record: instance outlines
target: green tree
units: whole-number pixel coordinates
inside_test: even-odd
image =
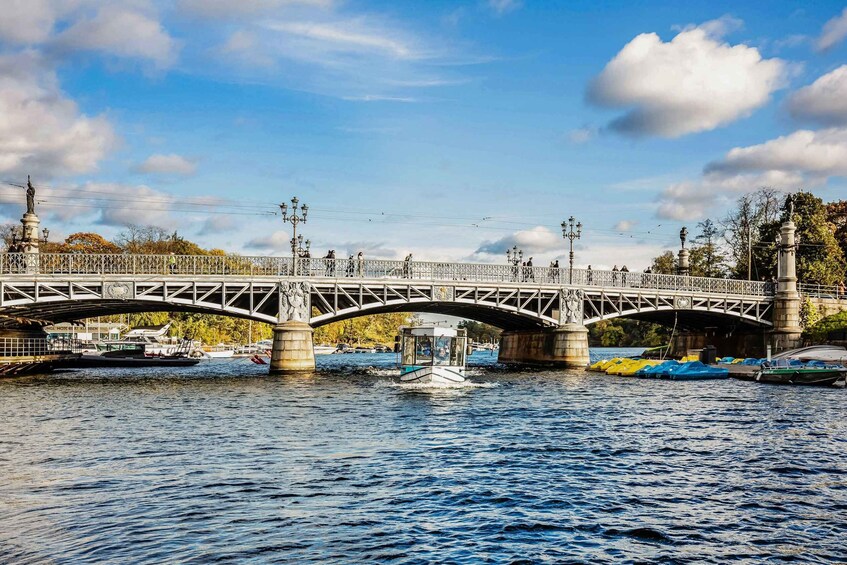
[[[847,258],[847,200],[838,200],[840,201],[831,202],[826,205],[826,214],[828,223],[834,228],[834,236],[841,250],[844,257]]]
[[[651,266],[652,272],[658,274],[677,274],[677,259],[673,252],[668,250],[653,259]]]
[[[726,276],[726,257],[719,244],[722,234],[721,229],[709,218],[696,224],[701,231],[694,239],[695,246],[691,249],[691,276],[722,277]]]
[[[601,344],[605,347],[616,347],[620,346],[625,336],[624,330],[620,326],[614,325],[610,325],[603,333],[601,337]]]
[[[723,236],[728,248],[728,255],[727,259],[730,263],[728,267],[730,277],[743,279],[750,278],[754,280],[760,279],[755,263],[752,259],[752,251],[763,244],[760,230],[762,226],[776,221],[779,217],[781,210],[781,194],[774,189],[767,187],[762,187],[755,192],[741,196],[736,202],[736,206],[730,210],[721,222],[723,230]]]
[[[827,209],[822,200],[808,192],[798,192],[793,195],[795,213],[793,219],[797,226],[797,233],[800,238],[800,246],[797,252],[797,269],[799,282],[827,285],[834,285],[843,280],[845,269],[845,257],[835,237],[835,226],[828,221]]]

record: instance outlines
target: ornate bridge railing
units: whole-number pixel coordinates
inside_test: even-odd
[[[128,275],[149,276],[162,275],[185,276],[296,277],[324,279],[362,278],[367,279],[403,279],[431,281],[455,281],[589,287],[593,286],[709,293],[713,294],[768,297],[773,295],[773,285],[763,282],[630,272],[575,269],[570,273],[565,269],[474,263],[433,262],[311,258],[294,260],[284,257],[236,256],[131,255],[127,254],[0,254],[0,276]]]

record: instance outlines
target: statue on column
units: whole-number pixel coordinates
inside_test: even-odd
[[[26,192],[27,196],[27,214],[35,214],[35,190],[31,182],[30,176],[28,175]]]
[[[794,196],[790,193],[786,198],[785,208],[788,214],[787,221],[792,221],[794,213]]]

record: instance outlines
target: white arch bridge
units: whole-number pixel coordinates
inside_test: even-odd
[[[360,315],[402,311],[429,312],[454,315],[489,323],[507,330],[555,327],[568,323],[587,324],[618,317],[630,317],[697,329],[707,326],[770,328],[774,301],[772,286],[761,282],[640,273],[519,267],[489,264],[363,260],[293,259],[277,257],[138,255],[117,254],[40,254],[0,254],[0,327],[12,325],[23,319],[57,322],[101,315],[147,311],[185,311],[228,315],[275,324],[298,320],[316,326]]]

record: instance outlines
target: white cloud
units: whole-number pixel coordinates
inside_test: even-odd
[[[847,8],[844,8],[841,14],[827,21],[822,30],[821,34],[816,43],[816,47],[819,51],[823,51],[829,49],[847,37]]]
[[[276,231],[271,234],[251,239],[243,246],[247,249],[251,249],[266,252],[281,252],[290,251],[291,247],[290,240],[290,235],[285,231]]]
[[[638,222],[631,220],[621,220],[615,224],[614,229],[617,231],[626,232],[631,230]]]
[[[49,0],[7,0],[0,16],[0,40],[15,44],[30,45],[37,44],[47,39],[52,32],[57,15],[56,2]]]
[[[321,8],[329,8],[334,4],[334,0],[179,0],[178,5],[179,9],[190,16],[213,19],[226,19],[258,16],[286,7],[309,6]]]
[[[488,0],[487,3],[488,7],[498,15],[502,15],[515,10],[522,6],[522,2],[519,0]]]
[[[524,251],[525,258],[529,254],[546,252],[561,248],[563,244],[561,237],[543,226],[537,226],[531,229],[519,231],[494,241],[484,241],[473,254],[504,255],[507,250],[516,246]]]
[[[809,120],[826,125],[842,125],[847,124],[847,64],[842,66],[822,76],[810,85],[802,88],[790,96],[788,103],[789,110],[794,117]]]
[[[149,157],[135,168],[136,171],[149,174],[174,174],[186,176],[191,175],[195,172],[197,167],[196,162],[176,154],[156,154]]]
[[[21,176],[30,172],[43,178],[63,174],[91,172],[116,141],[111,125],[104,116],[90,117],[81,114],[73,101],[65,97],[59,88],[55,73],[45,68],[37,54],[28,51],[15,55],[0,55],[0,172]]]
[[[741,195],[765,186],[787,191],[822,186],[833,176],[847,176],[847,128],[831,128],[817,131],[800,130],[757,145],[733,148],[721,159],[707,165],[700,179],[672,184],[660,195],[658,217],[682,220],[702,218],[710,209],[718,207]]]
[[[598,133],[597,129],[592,127],[588,126],[571,130],[568,134],[568,140],[574,144],[584,144],[596,137]]]
[[[206,236],[235,231],[238,228],[242,225],[238,223],[230,216],[224,215],[218,215],[216,216],[212,216],[204,221],[198,232],[198,236]]]
[[[326,51],[348,53],[380,53],[394,58],[403,59],[417,58],[422,56],[409,41],[386,28],[378,28],[362,18],[358,18],[339,22],[294,22],[282,21],[266,22],[265,28],[308,42],[317,48]]]
[[[757,171],[776,171],[801,174],[806,176],[823,177],[847,174],[847,128],[830,128],[818,131],[800,130],[757,145],[733,148],[723,159],[709,164],[706,168],[706,172],[731,173]]]
[[[614,108],[629,108],[628,112],[608,124],[611,129],[630,135],[655,135],[665,137],[676,137],[690,133],[711,130],[748,115],[768,102],[773,91],[784,86],[787,78],[787,65],[780,59],[763,59],[756,48],[741,44],[733,45],[720,41],[720,36],[734,25],[734,20],[722,19],[685,29],[668,42],[663,42],[656,33],[641,34],[628,43],[590,84],[587,94],[589,100],[598,105]]]
[[[152,15],[136,9],[115,4],[108,4],[101,7],[94,17],[85,17],[80,19],[56,37],[54,47],[59,49],[100,51],[108,55],[149,60],[159,67],[168,67],[175,61],[177,48],[176,43],[164,29],[158,20]]]
[[[709,211],[726,205],[732,200],[740,195],[754,191],[761,187],[769,187],[781,190],[793,190],[800,186],[804,179],[801,175],[776,171],[767,171],[763,173],[743,173],[726,175],[718,173],[705,173],[701,179],[690,181],[685,181],[673,184],[663,191],[659,198],[657,217],[676,220],[700,220],[707,216]]]

